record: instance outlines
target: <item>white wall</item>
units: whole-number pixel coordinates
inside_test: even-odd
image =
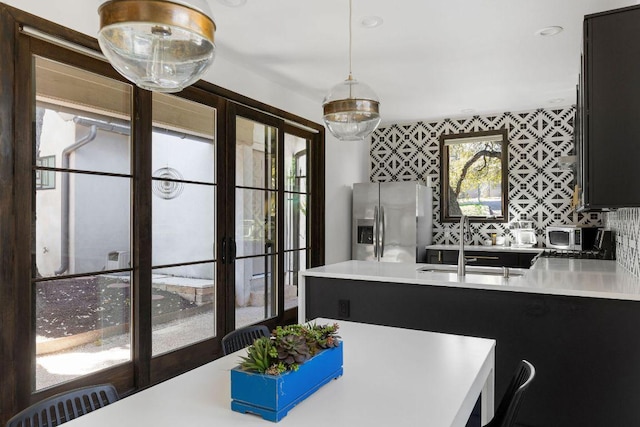
[[[325,263],[329,264],[351,259],[351,222],[352,184],[358,182],[369,182],[369,142],[340,142],[327,132],[326,143],[326,242]]]
[[[71,174],[69,196],[70,202],[69,219],[70,229],[69,241],[70,269],[66,274],[100,270],[105,267],[107,254],[112,251],[130,251],[130,218],[131,178],[105,177],[97,175]],[[110,132],[98,130],[95,139],[73,152],[70,158],[70,167],[73,169],[130,174],[130,145],[128,137]],[[76,128],[76,139],[86,134],[88,130],[83,125]]]

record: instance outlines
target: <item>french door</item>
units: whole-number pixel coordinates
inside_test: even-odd
[[[6,59],[0,67],[2,134],[0,138],[0,242],[3,246],[0,267],[0,334],[5,345],[0,348],[0,423],[29,404],[56,393],[89,384],[112,382],[123,396],[203,364],[221,355],[220,340],[225,334],[246,324],[263,323],[270,327],[297,321],[297,272],[324,262],[324,130],[320,125],[202,81],[176,94],[150,93],[132,85],[113,70],[109,64],[85,53],[97,47],[95,40],[3,5],[0,9],[0,27],[7,29],[0,43]],[[45,34],[85,46],[78,50],[40,35]],[[26,27],[38,29],[38,36],[22,31]]]
[[[35,296],[31,309],[36,327],[32,337],[35,348],[33,391],[46,393],[89,375],[124,377],[122,383],[111,379],[122,389],[152,383],[204,363],[218,351],[220,338],[225,333],[224,310],[225,278],[219,270],[216,247],[217,235],[225,233],[224,222],[217,221],[218,207],[227,195],[217,189],[222,174],[217,162],[225,145],[218,142],[225,135],[225,102],[218,97],[192,87],[179,95],[151,94],[82,67],[45,49],[44,43],[34,41],[32,61],[33,111],[36,125],[32,148],[33,190],[31,293]],[[131,118],[131,111],[137,107],[142,112]]]
[[[316,152],[317,148],[312,148],[317,135],[285,123],[282,119],[233,103],[228,106],[228,120],[229,140],[235,142],[234,147],[227,152],[230,172],[227,181],[228,194],[226,211],[229,229],[235,231],[222,242],[228,253],[225,259],[229,278],[233,291],[227,307],[227,323],[235,328],[257,323],[273,324],[280,319],[296,320],[298,272],[307,268],[311,248],[309,204],[312,199],[307,182],[307,172],[310,168],[309,151]]]
[[[208,361],[219,351],[221,336],[234,329],[256,323],[276,324],[294,320],[297,303],[297,272],[307,267],[309,223],[305,209],[311,198],[306,183],[310,145],[315,136],[285,124],[284,120],[223,99],[197,88],[188,88],[179,95],[148,93],[45,51],[45,43],[33,42],[32,63],[36,128],[33,149],[33,244],[32,293],[37,295],[31,308],[35,321],[35,379],[32,391],[45,394],[90,375],[123,377],[120,389],[153,383]],[[77,360],[79,348],[85,356]],[[141,111],[132,118],[131,110]]]

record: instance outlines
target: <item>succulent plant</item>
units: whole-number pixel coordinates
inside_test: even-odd
[[[275,346],[277,350],[279,362],[292,367],[292,369],[296,369],[299,364],[303,363],[311,357],[308,345],[305,337],[301,335],[288,334],[280,335],[281,336],[276,335],[275,342]]]
[[[339,346],[338,323],[331,325],[303,325],[295,324],[282,327],[278,326],[272,333],[272,337],[263,337],[256,339],[252,345],[247,348],[247,357],[242,357],[241,368],[245,370],[273,375],[278,375],[288,370],[297,370],[299,366],[322,349]]]
[[[272,340],[268,337],[262,337],[255,340],[253,344],[247,348],[247,357],[241,357],[242,361],[240,365],[242,369],[262,373],[266,373],[273,364],[274,357],[277,357],[277,351],[274,346]]]
[[[312,355],[323,349],[335,347],[339,345],[339,337],[337,333],[339,326],[336,322],[332,325],[324,325],[310,324],[305,330],[307,342],[310,348]]]

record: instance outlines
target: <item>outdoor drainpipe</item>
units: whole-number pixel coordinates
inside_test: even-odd
[[[69,173],[67,172],[62,174],[61,181],[61,265],[54,273],[59,276],[69,269],[69,194],[70,190],[69,177]],[[70,157],[71,153],[90,142],[94,140],[97,134],[97,125],[91,125],[88,134],[80,138],[72,145],[64,149],[62,153],[61,169],[69,169]]]

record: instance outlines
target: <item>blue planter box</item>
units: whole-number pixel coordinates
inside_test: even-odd
[[[237,367],[231,370],[231,409],[236,412],[257,414],[266,420],[278,422],[287,414],[290,409],[328,382],[341,376],[343,372],[343,341],[339,346],[331,349],[323,350],[301,365],[297,371],[290,371],[281,375],[275,376],[244,371]]]

